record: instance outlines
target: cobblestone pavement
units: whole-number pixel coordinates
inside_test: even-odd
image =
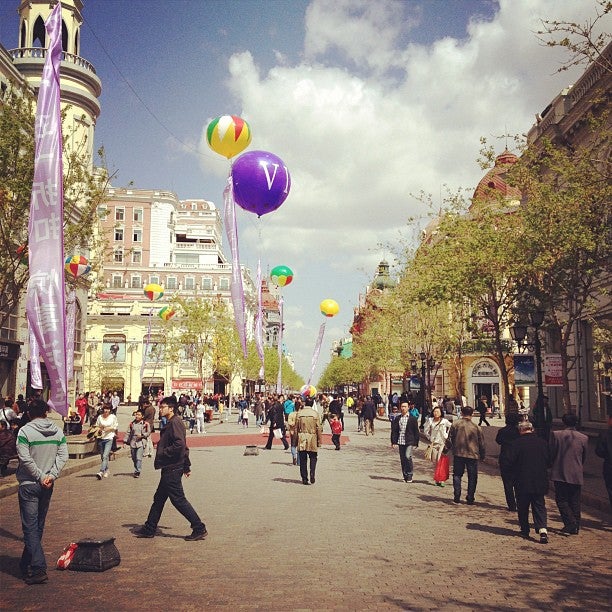
[[[125,453],[111,463],[111,478],[98,481],[94,475],[98,466],[62,477],[57,483],[45,531],[44,546],[50,568],[48,584],[27,587],[18,577],[18,564],[22,547],[17,495],[0,498],[0,610],[240,610],[415,610],[608,609],[612,593],[610,567],[612,532],[609,516],[586,507],[580,536],[563,537],[558,531],[561,525],[554,501],[548,499],[550,543],[545,545],[519,538],[516,516],[505,509],[501,483],[493,465],[481,465],[475,506],[452,503],[452,486],[436,487],[432,480],[433,465],[423,460],[424,444],[416,452],[414,483],[406,484],[401,477],[397,452],[389,447],[389,423],[379,422],[373,438],[356,432],[356,419],[346,418],[348,442],[338,453],[328,443],[320,450],[316,485],[303,486],[290,454],[277,445],[254,456],[244,456],[242,446],[192,446],[193,475],[184,481],[187,496],[205,521],[210,535],[205,541],[185,542],[182,537],[190,532],[185,520],[168,504],[160,523],[160,535],[150,540],[136,539],[129,530],[145,520],[159,477],[147,458],[141,479],[133,479],[131,461]],[[64,546],[80,538],[114,536],[122,558],[120,565],[102,574],[52,570]],[[216,426],[215,433],[237,434],[235,423]],[[176,567],[173,577],[168,579],[168,562]]]

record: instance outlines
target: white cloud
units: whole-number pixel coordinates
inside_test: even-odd
[[[383,253],[376,247],[405,225],[408,217],[425,211],[412,195],[424,190],[438,196],[442,185],[474,187],[483,173],[476,164],[480,136],[493,137],[505,133],[527,132],[534,116],[578,73],[553,74],[564,52],[543,47],[532,33],[540,27],[539,17],[583,20],[593,8],[591,2],[560,0],[501,0],[494,20],[471,22],[467,38],[461,41],[446,37],[427,46],[409,43],[409,33],[415,23],[401,19],[404,2],[324,0],[312,2],[306,13],[305,61],[291,67],[283,56],[278,65],[263,75],[250,51],[234,55],[229,62],[229,87],[240,103],[254,135],[251,148],[272,151],[286,162],[292,177],[292,191],[283,206],[257,224],[246,213],[240,217],[242,240],[247,259],[263,255],[271,265],[283,263],[320,273],[296,275],[292,291],[303,306],[333,294],[308,299],[320,289],[343,291],[338,301],[356,303],[358,293],[367,283],[362,271],[369,270],[371,278]],[[287,330],[286,338],[303,375],[309,368],[308,348],[315,342],[304,334],[319,328],[318,314],[301,310],[301,324]],[[350,323],[352,308],[344,308],[332,334],[343,336]],[[326,284],[320,278],[328,275],[342,280]]]

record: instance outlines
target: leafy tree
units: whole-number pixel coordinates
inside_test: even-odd
[[[544,44],[551,47],[563,47],[567,49],[570,56],[557,71],[567,71],[570,67],[595,62],[605,67],[609,73],[612,69],[612,63],[603,55],[603,51],[612,38],[609,29],[602,25],[606,17],[612,10],[612,0],[597,0],[595,5],[594,17],[588,19],[583,23],[558,20],[542,20],[542,29],[537,32],[539,40]]]
[[[609,163],[600,159],[601,152],[610,150],[609,111],[596,123],[597,138],[588,141],[585,146],[574,148],[555,145],[546,139],[525,153],[514,171],[514,179],[524,195],[525,201],[522,211],[524,230],[521,255],[524,261],[519,278],[519,286],[523,302],[521,308],[540,306],[547,312],[546,323],[551,334],[555,348],[560,353],[563,366],[563,401],[565,410],[570,410],[569,375],[576,363],[569,350],[577,322],[595,315],[609,297],[607,284],[602,280],[609,273],[610,249],[609,233],[612,186]]]
[[[10,314],[14,312],[26,287],[29,275],[27,264],[28,225],[30,201],[34,168],[34,113],[35,101],[30,90],[12,86],[7,89],[0,104],[0,238],[4,247],[0,250],[0,328],[4,325]],[[64,165],[64,247],[67,254],[80,247],[94,247],[100,238],[94,235],[97,218],[96,213],[98,205],[105,200],[106,176],[92,171],[92,161],[89,152],[89,143],[76,137],[72,129],[64,129],[63,137]],[[62,120],[69,109],[64,108]]]

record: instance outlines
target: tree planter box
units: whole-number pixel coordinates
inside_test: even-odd
[[[69,458],[75,458],[80,459],[97,452],[97,443],[95,439],[87,439],[86,435],[80,435],[76,436],[69,436],[66,438],[68,449]]]

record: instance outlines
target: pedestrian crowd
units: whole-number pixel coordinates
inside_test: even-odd
[[[581,498],[588,437],[577,430],[577,416],[571,412],[562,416],[563,430],[552,431],[547,398],[542,398],[528,419],[509,402],[505,414],[505,426],[498,431],[495,442],[500,445],[499,468],[508,511],[517,513],[520,536],[531,538],[530,511],[535,532],[542,544],[548,543],[548,525],[545,498],[551,480],[563,526],[559,531],[568,536],[579,535],[581,524]],[[20,566],[26,584],[39,584],[48,580],[42,542],[45,520],[55,483],[68,457],[66,437],[70,432],[66,421],[63,431],[47,418],[48,406],[38,395],[24,401],[21,395],[16,402],[0,400],[0,466],[4,474],[8,458],[18,457],[19,504],[24,538],[24,549]],[[206,398],[184,394],[165,397],[143,394],[122,440],[130,450],[136,479],[141,474],[143,458],[155,453],[154,468],[160,471],[160,480],[145,522],[133,532],[139,538],[154,538],[165,504],[168,499],[192,527],[185,541],[203,540],[207,535],[206,526],[185,496],[181,479],[192,474],[186,432],[205,433],[204,428]],[[252,397],[238,395],[230,406],[237,409],[237,424],[244,428],[255,425],[268,435],[264,449],[271,450],[275,438],[290,452],[304,485],[315,485],[317,461],[326,420],[329,426],[335,450],[340,450],[344,425],[344,409],[358,416],[357,431],[373,436],[376,417],[385,415],[381,396],[319,395],[316,399],[295,394],[256,393]],[[401,395],[386,408],[391,422],[390,443],[399,452],[402,477],[406,483],[414,482],[414,452],[423,437],[428,441],[424,457],[434,465],[433,482],[442,488],[450,476],[449,457],[452,453],[452,478],[453,502],[462,503],[463,476],[467,475],[466,505],[476,504],[479,462],[487,455],[481,423],[488,424],[480,413],[479,425],[472,420],[474,409],[468,405],[460,405],[460,418],[455,417],[456,404],[446,398],[427,415],[409,395]],[[115,392],[104,394],[80,394],[75,407],[80,422],[94,431],[102,461],[96,478],[108,478],[108,459],[116,442],[119,428],[116,411],[121,399]],[[612,417],[595,450],[604,461],[604,477],[612,506]],[[218,412],[229,411],[230,403],[213,398]],[[152,435],[157,425],[161,437],[153,450]]]

